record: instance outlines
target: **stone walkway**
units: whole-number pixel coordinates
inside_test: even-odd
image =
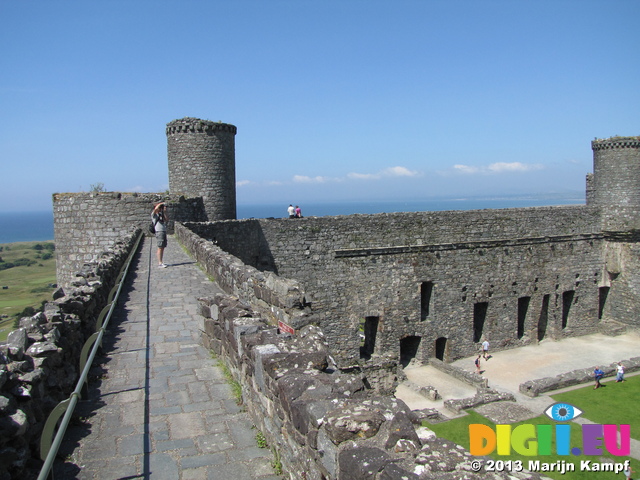
[[[81,419],[69,428],[60,452],[67,461],[54,467],[55,478],[107,480],[121,479],[196,480],[223,479],[228,480],[281,479],[271,467],[272,453],[268,448],[259,448],[256,439],[257,432],[248,416],[236,402],[217,360],[201,345],[196,297],[209,296],[220,290],[170,236],[164,259],[168,268],[158,268],[155,256],[155,239],[146,238],[132,266],[103,343],[104,357],[98,360],[94,369],[87,398],[79,403],[76,412]]]

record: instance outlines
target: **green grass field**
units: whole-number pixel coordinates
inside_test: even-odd
[[[640,376],[628,377],[625,383],[606,382],[606,387],[596,390],[589,386],[553,396],[553,401],[573,404],[583,411],[582,416],[594,423],[613,424],[630,424],[631,438],[640,439],[640,414],[637,409],[636,399],[640,393]],[[494,428],[495,424],[473,410],[469,410],[467,416],[432,425],[425,422],[426,426],[434,431],[438,437],[445,438],[469,449],[469,425],[481,423]],[[558,461],[575,464],[576,470],[580,469],[580,460],[592,460],[592,462],[610,462],[621,463],[630,458],[612,456],[605,450],[602,456],[563,456],[553,455],[533,457],[527,457],[514,454],[509,456],[489,455],[496,460],[521,460],[525,469],[530,459],[550,463]],[[608,478],[624,478],[621,473],[616,476],[613,472],[575,471],[562,474],[555,472],[539,472],[549,477],[560,480],[592,480]],[[578,424],[570,421],[571,427],[571,447],[582,447],[582,432]],[[554,425],[558,423],[544,415],[532,419],[513,424],[512,429],[521,424],[538,424]],[[631,459],[631,466],[636,473],[640,470],[640,461]],[[552,442],[551,452],[555,452],[555,442]]]
[[[30,307],[39,310],[43,301],[49,301],[55,288],[50,286],[56,284],[56,268],[55,253],[53,249],[53,242],[20,242],[8,244],[0,244],[0,316],[0,341],[4,341],[9,332],[15,328],[16,321],[20,315],[26,308]]]
[[[603,388],[595,390],[590,386],[558,394],[552,397],[555,401],[567,403],[577,406],[583,411],[582,416],[595,423],[608,424],[630,424],[631,437],[640,440],[640,413],[638,409],[637,400],[640,396],[640,376],[626,377],[625,382],[617,383],[613,380],[603,382]]]

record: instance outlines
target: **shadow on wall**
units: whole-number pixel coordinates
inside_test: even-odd
[[[278,270],[276,262],[259,221],[254,219],[226,221],[199,223],[193,222],[183,223],[186,227],[201,237],[213,243],[226,252],[238,258],[245,264],[264,272],[271,272],[278,275]]]

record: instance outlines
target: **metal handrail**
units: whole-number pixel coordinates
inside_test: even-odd
[[[107,305],[99,315],[96,327],[100,329],[87,339],[81,353],[80,364],[81,374],[75,389],[68,399],[62,401],[53,409],[44,426],[40,444],[40,457],[44,462],[37,480],[46,480],[49,474],[76,405],[80,398],[82,389],[87,381],[88,374],[107,327],[128,271],[129,267],[143,236],[143,231],[138,236],[137,240],[119,274],[117,278],[117,283],[110,292]],[[57,430],[56,426],[62,414],[65,414]],[[103,311],[109,306],[106,316]],[[87,353],[91,345],[93,346],[90,353]],[[55,436],[52,442],[54,432]]]

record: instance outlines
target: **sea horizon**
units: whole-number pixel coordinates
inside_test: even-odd
[[[565,194],[515,195],[441,197],[413,200],[373,200],[330,202],[311,202],[300,205],[303,217],[316,217],[358,214],[369,214],[403,212],[465,210],[517,208],[570,205],[585,205],[585,196],[575,193]],[[39,241],[54,241],[53,210],[48,211],[0,212],[0,244]],[[288,216],[287,211],[288,204],[278,203],[267,203],[255,204],[237,204],[237,219],[262,218],[284,218]]]

